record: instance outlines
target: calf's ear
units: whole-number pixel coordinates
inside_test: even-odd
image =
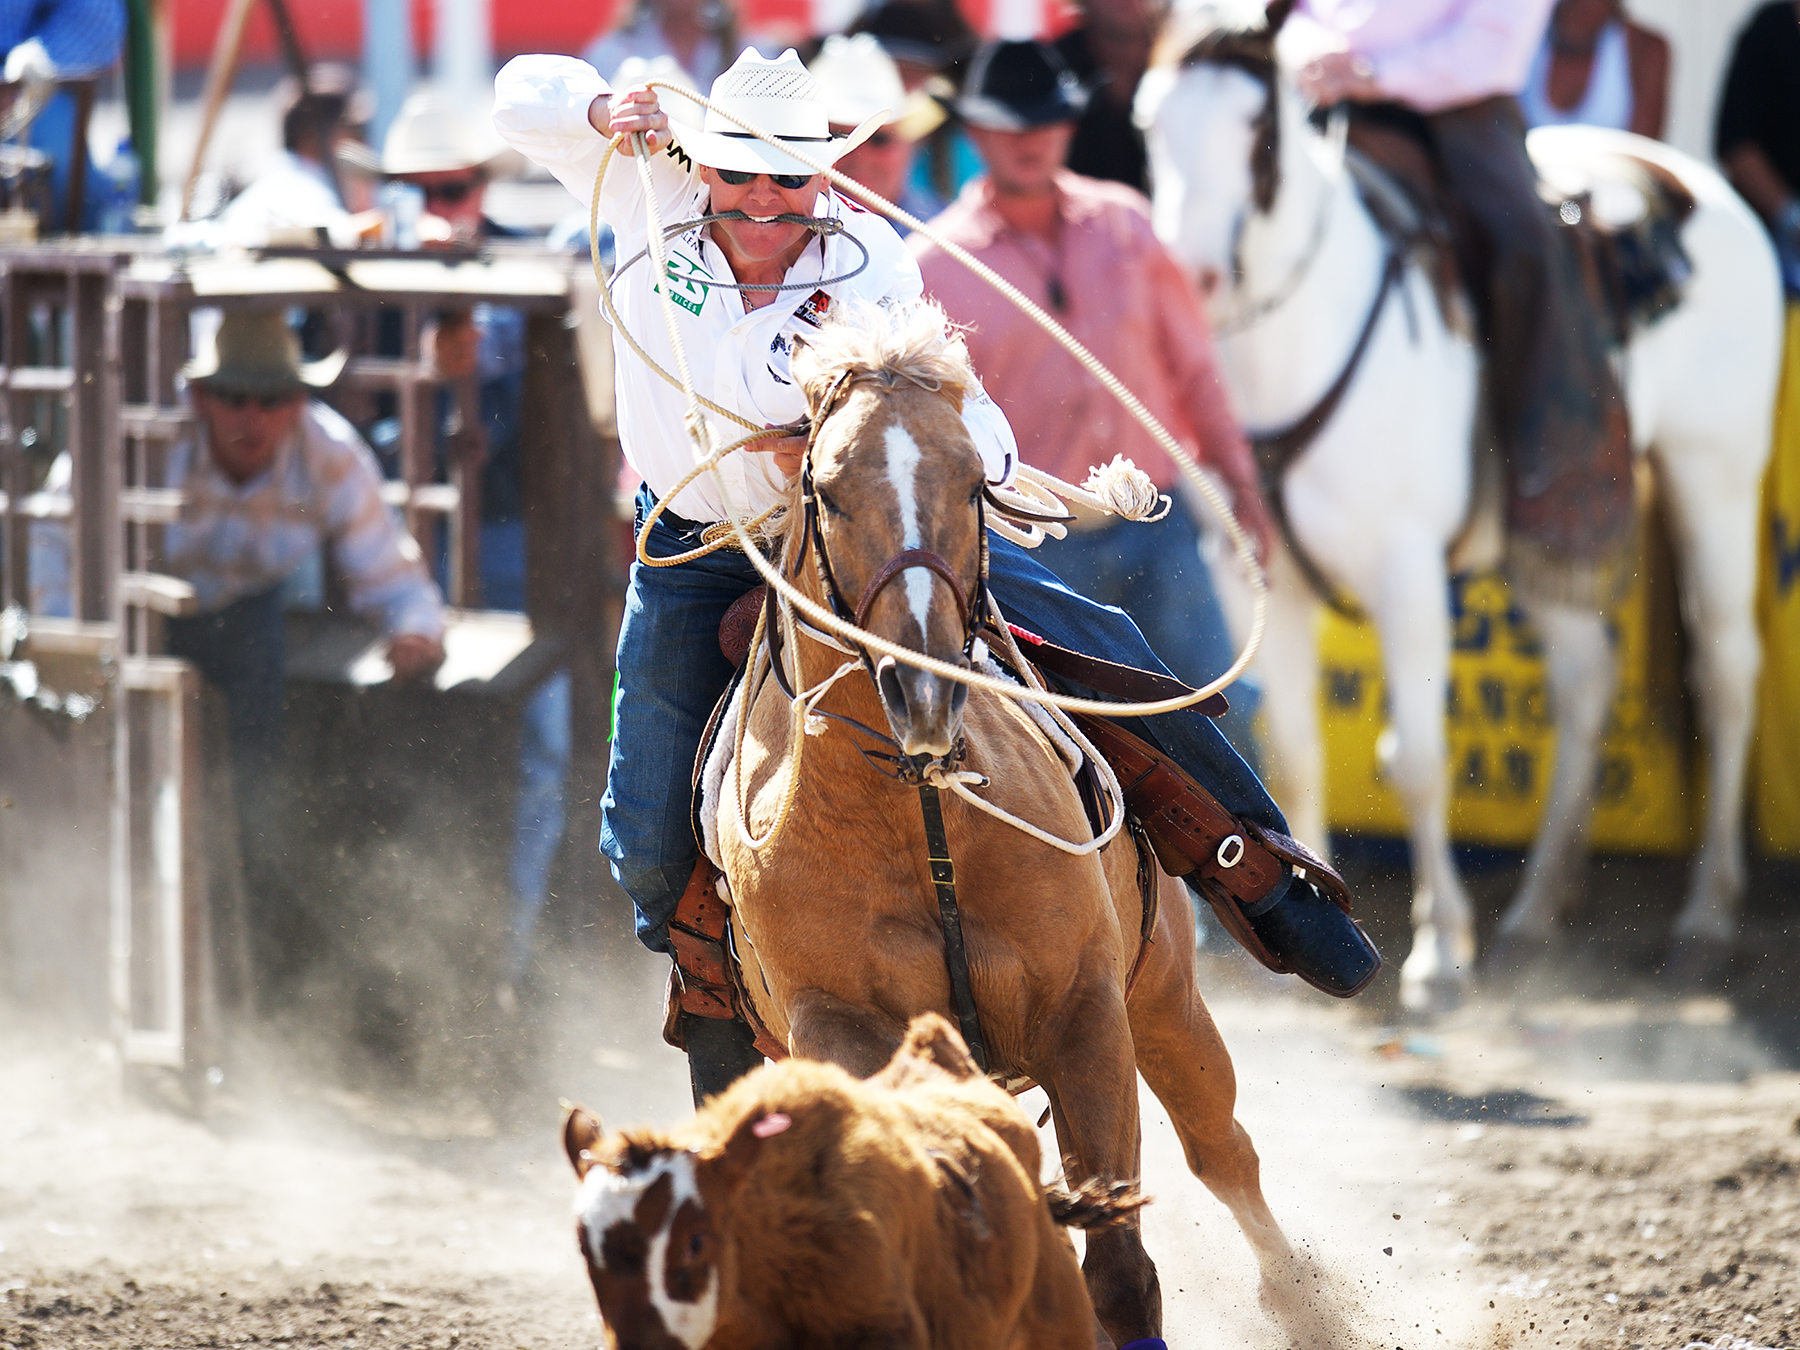
[[[602,1131],[599,1120],[584,1108],[564,1102],[566,1110],[563,1128],[563,1142],[565,1151],[578,1178],[583,1180],[596,1160],[590,1153],[600,1139]]]
[[[754,1166],[763,1149],[764,1141],[788,1130],[794,1122],[786,1113],[759,1110],[746,1117],[734,1130],[724,1144],[702,1156],[700,1160],[728,1193],[735,1190]]]

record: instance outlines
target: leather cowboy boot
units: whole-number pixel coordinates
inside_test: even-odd
[[[695,1108],[699,1107],[709,1098],[723,1091],[738,1079],[764,1063],[764,1056],[755,1044],[755,1032],[744,1021],[737,1019],[715,1019],[684,1012],[681,1016],[681,1029],[688,1061]]]
[[[1326,898],[1309,882],[1291,877],[1289,884],[1273,891],[1262,901],[1239,908],[1261,946],[1277,963],[1310,984],[1335,997],[1348,998],[1363,990],[1381,968],[1382,958],[1367,935],[1345,910]],[[1189,886],[1196,894],[1209,899],[1189,874]]]
[[[1380,954],[1351,916],[1348,888],[1331,866],[1294,839],[1228,813],[1212,795],[1163,752],[1109,720],[1076,713],[1077,723],[1118,774],[1128,810],[1140,820],[1164,872],[1181,878],[1211,906],[1226,930],[1263,964],[1278,973],[1292,973],[1324,992],[1345,999],[1366,988],[1382,965]]]

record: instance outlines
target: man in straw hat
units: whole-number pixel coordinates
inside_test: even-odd
[[[169,652],[193,660],[226,698],[234,759],[250,775],[266,772],[279,752],[284,661],[280,599],[282,584],[326,543],[347,586],[351,610],[380,622],[389,639],[388,656],[397,680],[415,680],[429,675],[444,660],[442,600],[414,541],[381,501],[379,465],[355,429],[334,410],[307,397],[312,389],[330,384],[342,368],[341,357],[302,367],[297,339],[279,312],[227,313],[213,340],[185,369],[200,434],[173,451],[168,480],[187,497],[179,521],[167,528],[167,566],[195,588],[199,615],[168,621]]]
[[[904,307],[922,297],[920,270],[886,221],[840,197],[785,147],[827,164],[840,161],[890,118],[876,111],[845,136],[834,136],[822,91],[791,50],[771,61],[748,49],[712,86],[711,101],[773,133],[776,145],[748,136],[718,112],[663,105],[646,85],[615,92],[583,61],[544,55],[515,58],[497,77],[496,126],[511,144],[546,167],[583,200],[593,193],[609,136],[644,134],[652,160],[648,172],[666,225],[735,210],[746,217],[681,231],[668,240],[669,293],[702,394],[759,426],[794,426],[808,413],[788,366],[792,345],[847,301]],[[668,924],[696,872],[698,852],[689,821],[689,770],[711,708],[733,673],[716,640],[727,607],[762,581],[744,554],[720,550],[678,566],[632,569],[618,649],[619,690],[601,845],[637,908],[639,937],[654,950],[670,951]],[[990,587],[1007,616],[1054,641],[1111,661],[1162,668],[1128,617],[1070,592],[1024,550],[997,536],[990,539]],[[651,373],[621,338],[617,340],[619,425],[626,456],[646,481],[638,500],[640,519],[695,463],[683,391]],[[1343,914],[1286,873],[1266,898],[1273,937],[1326,933],[1287,946],[1319,978],[1359,989],[1379,960]],[[1280,812],[1206,716],[1189,710],[1140,725],[1233,813],[1285,832]],[[760,1062],[745,1025],[682,1012],[679,1022],[698,1100]],[[720,468],[737,509],[760,511],[782,501],[806,446],[799,434],[727,458]],[[712,477],[702,476],[671,498],[648,540],[651,553],[667,556],[693,549],[727,511]],[[677,364],[651,266],[624,271],[614,290],[621,321],[665,370]],[[598,209],[617,233],[619,257],[629,259],[647,244],[648,217],[636,166],[619,154],[599,187]],[[1017,459],[1013,436],[998,408],[980,391],[965,402],[964,420],[992,484],[1007,482]],[[840,221],[843,234],[817,234],[783,215]],[[799,292],[744,291],[741,286],[801,284]],[[735,439],[736,428],[719,425],[716,442]]]

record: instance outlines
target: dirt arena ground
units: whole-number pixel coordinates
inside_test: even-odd
[[[1800,1086],[1724,1000],[1586,999],[1548,988],[1472,1007],[1427,1032],[1382,1027],[1380,1004],[1347,1007],[1285,991],[1228,958],[1209,958],[1203,972],[1239,1067],[1242,1118],[1259,1142],[1270,1201],[1293,1237],[1317,1255],[1370,1350],[1436,1347],[1788,1347],[1800,1338]],[[571,1179],[556,1144],[557,1095],[582,1099],[613,1123],[673,1118],[686,1109],[683,1064],[656,1036],[660,966],[626,948],[592,969],[560,971],[540,1014],[541,1073],[503,1096],[454,1085],[400,1092],[363,1079],[353,1091],[303,1024],[255,1029],[204,1120],[167,1109],[150,1089],[125,1094],[109,1049],[0,1007],[0,1349],[228,1346],[589,1347],[601,1336],[570,1233]],[[1147,1239],[1162,1271],[1171,1345],[1279,1349],[1283,1340],[1257,1309],[1251,1259],[1226,1215],[1182,1168],[1172,1132],[1147,1097]]]

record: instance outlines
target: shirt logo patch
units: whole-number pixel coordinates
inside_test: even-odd
[[[676,304],[696,315],[700,314],[710,290],[711,274],[703,263],[672,250],[667,256],[667,270],[670,283],[669,296]],[[661,294],[661,285],[652,288]]]
[[[831,303],[831,297],[821,289],[812,293],[794,312],[796,317],[816,328],[821,327],[826,313]]]

